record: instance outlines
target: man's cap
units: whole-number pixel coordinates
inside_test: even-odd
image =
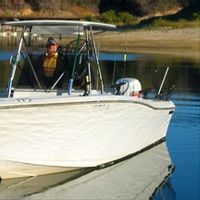
[[[56,45],[57,43],[57,42],[54,38],[50,37],[51,38],[48,38],[46,45],[47,46]]]

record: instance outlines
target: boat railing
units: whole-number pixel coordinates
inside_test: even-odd
[[[30,40],[33,33],[32,30],[37,31],[53,31],[54,33],[58,31],[58,25],[61,25],[61,33],[65,30],[66,26],[72,26],[76,27],[73,30],[77,36],[75,40],[69,43],[66,47],[66,56],[72,56],[73,62],[70,77],[67,90],[69,95],[72,93],[74,84],[75,76],[77,72],[77,67],[80,63],[80,60],[84,57],[88,58],[86,62],[85,62],[87,74],[85,76],[85,90],[84,95],[89,95],[93,85],[92,82],[93,81],[92,72],[95,68],[95,77],[96,75],[95,85],[96,89],[100,88],[101,93],[105,92],[104,91],[104,85],[102,76],[101,69],[98,57],[98,52],[95,41],[94,37],[94,33],[93,27],[97,27],[97,31],[100,28],[115,28],[115,26],[107,24],[90,22],[71,21],[53,20],[31,20],[29,21],[19,21],[7,22],[3,25],[8,25],[16,27],[20,27],[21,34],[17,51],[16,55],[11,57],[10,63],[12,67],[10,78],[8,84],[7,91],[7,95],[9,98],[13,96],[12,95],[14,80],[18,64],[21,59],[27,60],[28,63],[32,71],[35,80],[37,84],[38,88],[42,88],[41,83],[35,70],[35,67],[31,60],[29,56],[30,52],[29,47],[30,42],[26,39]],[[58,78],[54,83],[50,89],[54,89],[60,80],[66,74],[63,70]],[[92,62],[95,63],[95,67],[92,67]],[[75,43],[74,49],[70,49],[74,45]],[[49,29],[49,27],[54,27],[53,29]],[[34,26],[37,29],[33,29]],[[29,35],[26,33],[29,32]]]

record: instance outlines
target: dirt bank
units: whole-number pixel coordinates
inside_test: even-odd
[[[195,28],[180,29],[172,30],[134,30],[136,31],[131,30],[124,32],[125,31],[111,32],[103,33],[98,39],[101,44],[100,48],[104,50],[109,50],[130,52],[143,53],[155,53],[170,54],[184,56],[195,57],[200,59],[200,27]]]

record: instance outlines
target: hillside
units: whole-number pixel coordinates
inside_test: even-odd
[[[114,23],[118,25],[118,31],[105,33],[99,40],[101,44],[101,50],[112,51],[114,46],[115,51],[156,53],[169,54],[178,54],[186,56],[192,56],[199,59],[200,39],[199,35],[200,31],[199,25],[200,19],[200,6],[186,6],[177,4],[164,9],[159,9],[161,4],[156,8],[142,15],[133,15],[127,11],[115,10],[102,11],[98,3],[100,0],[75,0],[83,3],[80,4],[72,3],[68,0],[68,4],[62,5],[58,3],[56,4],[49,4],[49,2],[64,2],[65,0],[56,1],[54,0],[47,0],[48,4],[44,6],[44,4],[39,4],[40,7],[26,3],[20,6],[11,4],[4,5],[0,3],[0,18],[20,18],[29,19],[38,18],[45,18],[80,19],[86,18],[88,20],[95,20],[110,23]],[[112,0],[101,0],[106,2],[112,2]],[[134,20],[129,24],[129,19]],[[141,3],[148,0],[140,0]],[[143,10],[148,9],[144,5]],[[118,3],[123,0],[116,0]],[[14,0],[19,2],[21,0]],[[139,0],[133,0],[131,1],[139,1]],[[9,2],[9,0],[3,2]],[[40,0],[42,3],[44,0]]]
[[[122,14],[122,16],[127,18],[131,15],[134,17],[144,18],[144,17],[148,18],[154,16],[162,16],[168,14],[172,11],[174,13],[182,8],[189,7],[187,6],[199,7],[199,1],[195,0],[167,0],[169,1],[156,0],[95,0],[47,0],[0,0],[0,18],[16,18],[14,17],[22,18],[75,18],[84,18],[87,16],[93,17],[98,16],[111,11],[118,15]],[[128,13],[125,16],[124,13]],[[109,15],[105,17],[110,17]]]
[[[99,14],[98,8],[92,7],[93,6],[90,7],[73,5],[64,10],[51,10],[51,9],[35,11],[29,6],[27,6],[19,10],[8,9],[4,10],[5,9],[0,9],[0,17],[3,18],[57,18],[76,19],[84,18],[87,16],[98,16]]]

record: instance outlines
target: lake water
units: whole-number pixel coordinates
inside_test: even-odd
[[[93,171],[68,182],[64,174],[54,176],[42,177],[41,178],[12,186],[6,187],[0,185],[0,199],[9,198],[38,199],[137,199],[153,199],[158,200],[162,199],[191,200],[196,200],[200,199],[200,134],[200,58],[186,58],[170,56],[135,54],[127,54],[127,62],[124,61],[124,55],[119,53],[104,53],[100,55],[105,84],[108,88],[117,77],[136,77],[142,82],[143,89],[157,87],[159,83],[155,80],[163,76],[166,67],[170,66],[169,75],[169,87],[175,85],[171,98],[174,102],[176,106],[176,110],[171,121],[169,128],[166,142],[137,156],[116,165],[100,170]],[[12,48],[11,50],[0,49],[0,88],[5,87],[7,78],[9,74],[8,59],[13,52]],[[172,162],[176,168],[169,177]]]

